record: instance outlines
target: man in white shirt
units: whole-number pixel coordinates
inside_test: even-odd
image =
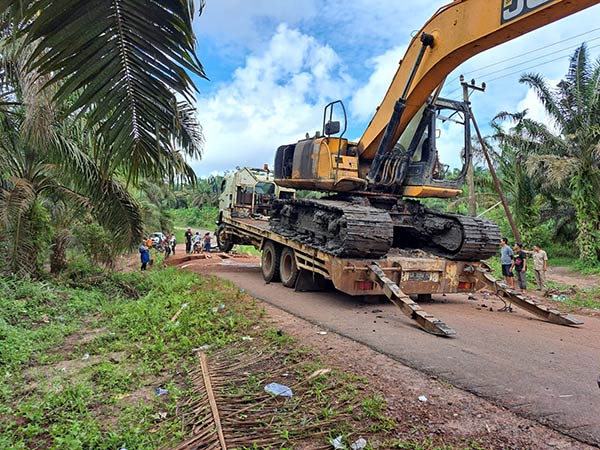
[[[536,280],[539,290],[546,291],[546,279],[547,263],[548,259],[547,254],[539,245],[534,245],[533,257],[534,267]]]

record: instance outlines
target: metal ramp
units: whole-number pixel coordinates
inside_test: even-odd
[[[551,308],[540,302],[522,295],[497,279],[487,269],[470,266],[465,269],[465,272],[471,275],[488,288],[505,303],[513,304],[538,317],[552,323],[569,326],[575,326],[584,324],[580,320],[567,314]],[[374,263],[367,266],[369,278],[382,288],[383,292],[389,300],[401,310],[404,314],[417,322],[419,326],[429,333],[439,336],[449,337],[455,335],[457,332],[443,322],[425,311],[407,295],[403,292],[398,285],[386,276],[382,268],[378,264]]]
[[[474,276],[485,285],[497,296],[503,301],[511,303],[540,318],[552,323],[569,326],[576,326],[581,325],[584,323],[576,318],[549,307],[542,303],[526,297],[514,290],[510,288],[504,283],[497,279],[488,271],[482,268],[477,268],[470,266],[464,270]]]
[[[426,312],[406,294],[402,292],[399,286],[386,276],[381,267],[374,263],[367,266],[370,279],[381,287],[386,297],[406,315],[417,322],[419,326],[429,333],[439,336],[449,337],[457,333],[456,331],[446,325],[445,323]]]

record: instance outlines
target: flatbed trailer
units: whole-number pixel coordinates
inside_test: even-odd
[[[520,294],[494,278],[488,265],[481,261],[455,261],[418,251],[401,251],[393,250],[380,259],[358,259],[337,257],[271,231],[267,218],[233,217],[229,214],[221,214],[219,218],[219,239],[230,244],[251,245],[262,251],[261,268],[266,283],[280,281],[287,287],[302,291],[319,289],[325,280],[330,281],[336,289],[351,296],[385,296],[429,333],[442,336],[452,336],[456,332],[443,322],[428,314],[411,298],[426,299],[434,295],[464,293],[473,293],[486,287],[506,303],[508,310],[513,304],[545,320],[562,325],[582,325],[579,320]]]

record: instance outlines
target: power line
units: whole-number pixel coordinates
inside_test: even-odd
[[[526,68],[506,74],[493,78],[489,80],[485,80],[488,85],[493,82],[502,79],[525,72],[526,71],[552,63],[561,60],[570,56],[570,54],[565,54],[561,56]],[[587,48],[590,50],[600,48],[600,44]],[[456,89],[446,95],[450,96],[453,93],[459,89]],[[462,101],[462,97],[460,98],[456,98],[457,101]],[[503,71],[498,71],[495,73],[499,73]]]
[[[537,52],[545,49],[550,48],[565,42],[573,40],[600,30],[600,26],[599,28],[593,29],[555,42],[529,51],[497,62],[489,65],[478,68],[471,72],[469,72],[470,75],[495,66],[500,65],[505,63]],[[451,80],[450,84],[459,79],[459,75],[455,79]]]
[[[558,61],[570,56],[570,54],[566,54],[559,57],[555,58],[533,66],[527,67],[528,68],[518,70],[518,71],[503,75],[492,79],[487,81],[488,83],[517,74],[521,73],[521,72],[533,69],[553,62]],[[600,43],[599,45],[594,46],[587,48],[590,50],[600,47]]]

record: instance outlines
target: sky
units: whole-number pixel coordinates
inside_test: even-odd
[[[323,108],[330,101],[342,99],[348,112],[348,139],[358,140],[383,97],[411,38],[435,12],[450,0],[207,0],[203,14],[194,21],[198,42],[197,52],[211,81],[196,79],[200,92],[197,96],[198,117],[203,129],[205,144],[202,160],[191,162],[198,176],[204,177],[245,166],[262,167],[264,163],[272,164],[277,146],[296,142],[322,128]],[[592,58],[600,56],[600,4],[485,52],[464,63],[448,77],[441,96],[456,99],[462,96],[458,76],[463,73],[469,81],[474,77],[478,83],[487,82],[487,92],[472,96],[472,107],[484,134],[494,116],[501,111],[517,112],[528,108],[530,117],[547,122],[547,118],[534,93],[518,82],[522,73],[538,72],[554,84],[566,74],[570,55],[583,42],[587,42]],[[439,151],[442,161],[454,167],[459,166],[461,142],[456,129],[442,129]]]

